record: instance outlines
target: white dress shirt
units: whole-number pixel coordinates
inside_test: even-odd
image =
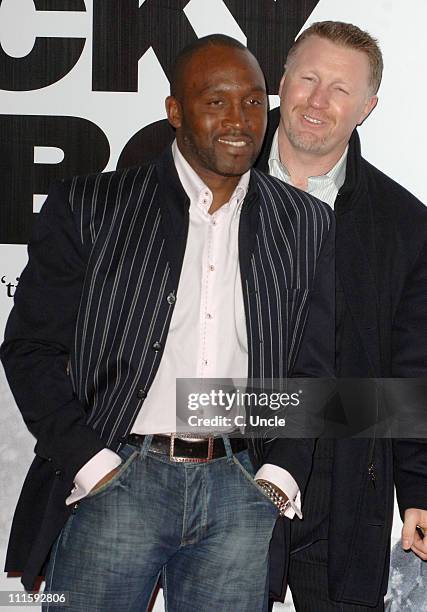
[[[242,176],[229,201],[212,214],[208,212],[213,199],[212,191],[207,187],[181,154],[175,141],[172,146],[173,156],[179,179],[190,200],[188,236],[175,305],[161,362],[143,407],[137,417],[131,433],[144,434],[169,434],[176,431],[176,378],[207,378],[246,379],[248,367],[248,354],[246,326],[238,252],[238,234],[240,213],[243,201],[248,189],[250,170]],[[84,497],[102,477],[121,463],[120,456],[108,449],[103,449],[81,468],[75,478],[75,487],[65,503],[70,504]],[[264,464],[255,477],[271,481],[282,489],[291,502],[286,514],[290,519],[296,514],[301,517],[301,503],[298,485],[289,472],[275,465]]]
[[[180,153],[175,141],[172,148],[175,164],[180,181],[190,200],[188,236],[175,304],[163,355],[150,391],[131,431],[140,434],[176,432],[176,378],[228,378],[243,379],[247,377],[248,355],[245,316],[238,253],[238,232],[241,207],[248,188],[250,174],[249,170],[242,176],[229,201],[212,214],[208,213],[213,198],[212,193]]]

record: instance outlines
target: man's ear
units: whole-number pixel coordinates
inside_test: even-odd
[[[378,98],[375,94],[368,99],[366,103],[362,114],[357,125],[361,125],[364,121],[366,119],[376,106],[378,101]]]
[[[180,102],[173,96],[168,96],[165,101],[166,112],[169,123],[176,129],[181,127],[182,121],[182,108]]]

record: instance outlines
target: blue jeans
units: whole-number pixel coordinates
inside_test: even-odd
[[[196,464],[171,462],[167,456],[148,452],[149,437],[142,449],[127,444],[120,452],[124,463],[118,473],[108,482],[80,502],[65,525],[52,550],[46,578],[46,591],[69,591],[71,605],[66,608],[44,605],[43,610],[77,612],[133,612],[146,610],[161,574],[167,612],[260,612],[267,610],[268,556],[269,544],[278,511],[253,480],[251,464],[246,450],[233,455],[226,437],[227,457]]]

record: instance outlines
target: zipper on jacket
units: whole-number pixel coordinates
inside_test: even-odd
[[[374,463],[371,462],[369,465],[368,469],[368,473],[372,483],[372,484],[375,490],[376,487],[376,480],[375,467]]]
[[[368,474],[374,489],[376,488],[376,472],[374,459],[374,455],[376,439],[376,432],[378,420],[379,412],[378,386],[378,379],[375,382],[375,419],[374,432],[373,436],[371,440],[368,458]]]

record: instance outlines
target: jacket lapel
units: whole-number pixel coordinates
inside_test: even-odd
[[[359,140],[356,131],[350,141],[345,182],[335,202],[336,224],[336,271],[344,294],[346,305],[351,314],[354,324],[358,330],[373,375],[380,376],[381,366],[378,332],[379,306],[378,285],[375,273],[375,263],[377,258],[372,208],[368,192],[359,178],[359,170],[361,157]]]
[[[255,242],[259,221],[259,200],[256,183],[253,171],[252,171],[247,195],[244,200],[241,212],[239,224],[239,235],[238,240],[240,273],[242,281],[242,285],[244,288],[244,279],[247,278],[250,272],[250,266],[251,256],[255,248]]]
[[[189,211],[190,201],[179,179],[173,159],[171,147],[168,147],[159,157],[156,161],[156,167],[159,185],[157,197],[161,211],[161,228],[165,238],[168,257],[171,267],[171,276],[173,287],[177,289],[183,261],[189,226]]]

